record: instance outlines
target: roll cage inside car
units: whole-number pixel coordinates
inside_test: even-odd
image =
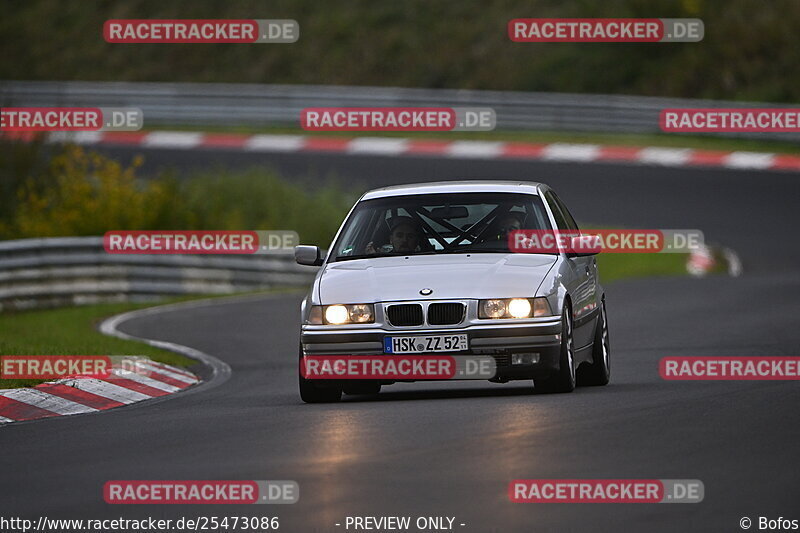
[[[434,249],[429,239],[435,240],[441,248],[436,253],[449,253],[461,251],[466,248],[461,243],[468,240],[470,244],[484,242],[493,228],[496,220],[500,220],[504,215],[515,213],[520,214],[528,224],[537,227],[525,229],[551,229],[549,220],[541,198],[537,195],[513,193],[462,193],[457,195],[433,194],[390,197],[364,201],[357,207],[362,209],[391,203],[384,211],[375,208],[366,222],[359,222],[360,227],[353,237],[352,242],[365,241],[381,242],[385,240],[389,232],[388,222],[392,218],[400,216],[401,209],[416,222],[423,233],[418,254],[434,253]],[[471,200],[497,204],[475,222],[460,228],[451,222],[447,215]],[[333,255],[333,260],[345,260],[378,256],[382,254],[359,254],[351,255],[338,253]],[[339,250],[344,233],[337,241],[334,251]],[[513,207],[523,205],[524,212],[516,211],[512,212]],[[358,214],[355,210],[349,218],[350,224]],[[432,204],[441,206],[430,210],[425,204]],[[439,225],[445,231],[435,229],[432,223]],[[387,211],[392,215],[389,219],[384,218]],[[452,232],[452,235],[444,235],[444,231]]]

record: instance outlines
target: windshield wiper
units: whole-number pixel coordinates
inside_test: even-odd
[[[406,256],[429,255],[434,255],[442,252],[432,251],[419,251],[417,252],[401,252],[397,253],[393,252],[383,252],[372,254],[349,255],[345,256],[336,256],[335,261],[362,259],[367,259],[383,257],[401,257]]]
[[[368,254],[350,255],[335,256],[335,261],[355,260],[360,259],[366,259],[380,257],[386,257],[398,255],[396,254],[385,252],[380,253]]]
[[[496,248],[480,248],[469,246],[459,246],[461,247],[452,248],[444,251],[441,253],[450,253],[448,254],[457,253],[510,253],[508,249]]]

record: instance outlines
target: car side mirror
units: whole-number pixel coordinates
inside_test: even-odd
[[[598,235],[582,235],[578,236],[574,236],[570,238],[570,247],[567,253],[567,257],[582,257],[595,255],[601,253],[602,249],[600,238]]]
[[[296,262],[301,265],[314,266],[320,266],[323,262],[320,251],[319,246],[301,245],[295,246],[294,253]]]

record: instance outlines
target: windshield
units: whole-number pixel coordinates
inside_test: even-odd
[[[518,229],[547,230],[551,227],[541,200],[537,195],[509,193],[461,193],[400,196],[361,201],[349,218],[334,246],[332,261],[384,256],[465,253],[509,253],[508,233]]]

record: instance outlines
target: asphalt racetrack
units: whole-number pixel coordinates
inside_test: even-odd
[[[531,395],[529,383],[494,384],[478,382],[392,385],[371,401],[352,396],[334,405],[302,405],[297,392],[298,294],[215,302],[127,321],[119,328],[129,334],[185,344],[221,359],[232,367],[231,378],[218,386],[165,401],[89,415],[12,425],[0,429],[0,505],[3,516],[82,518],[213,516],[279,516],[281,532],[343,531],[346,516],[455,516],[454,531],[740,531],[739,518],[758,516],[800,518],[800,482],[797,473],[800,432],[800,385],[796,382],[668,382],[659,378],[658,361],[665,356],[730,355],[800,355],[797,304],[800,299],[798,175],[786,173],[594,164],[494,161],[423,157],[398,158],[307,154],[246,154],[230,151],[150,150],[146,171],[170,165],[181,171],[191,167],[271,165],[307,186],[333,174],[368,188],[397,183],[465,178],[521,179],[546,182],[555,188],[580,221],[643,228],[702,229],[707,240],[736,249],[745,268],[742,277],[634,279],[606,286],[612,348],[612,383],[607,387],[578,389],[570,395]],[[292,506],[113,506],[103,502],[102,484],[113,479],[289,479],[300,483],[300,501]],[[509,481],[532,478],[700,479],[705,483],[705,500],[698,504],[514,504],[508,498]],[[106,151],[124,158],[141,151],[119,148]]]

